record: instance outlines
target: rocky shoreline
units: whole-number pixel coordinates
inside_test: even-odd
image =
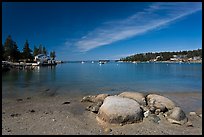
[[[130,123],[135,123],[143,121],[144,118],[153,117],[155,118],[158,123],[162,118],[160,117],[166,117],[164,118],[172,124],[175,124],[182,125],[186,124],[186,126],[193,126],[192,122],[188,120],[184,111],[174,102],[166,97],[156,94],[149,94],[145,95],[141,93],[135,92],[124,92],[118,95],[117,95],[101,94],[94,96],[87,96],[85,97],[80,101],[85,102],[93,102],[93,104],[87,107],[87,111],[88,110],[97,114],[97,117],[99,121],[107,122],[111,124],[118,124],[122,125]],[[202,114],[197,114],[194,112],[190,112],[190,113],[202,118]]]
[[[102,135],[106,134],[117,135],[177,135],[202,135],[202,108],[196,108],[190,112],[186,113],[181,111],[183,107],[182,106],[178,109],[179,106],[172,100],[169,98],[175,106],[167,111],[160,104],[155,102],[151,100],[147,100],[148,95],[145,95],[145,100],[140,98],[139,103],[135,103],[139,105],[142,113],[135,113],[142,117],[142,119],[134,119],[134,117],[129,117],[128,120],[136,120],[136,122],[127,122],[122,121],[128,119],[114,119],[113,123],[102,120],[103,114],[99,117],[98,112],[105,112],[106,108],[115,106],[106,106],[114,95],[99,94],[101,95],[94,95],[83,97],[83,96],[71,97],[73,96],[31,96],[22,98],[2,99],[2,134],[5,135],[9,134],[14,135],[32,135],[37,134],[50,135],[69,134],[75,135],[79,134],[94,135]],[[166,119],[173,115],[174,120],[177,118],[177,120],[182,123],[170,123],[172,122]],[[194,95],[200,97],[202,100],[202,93],[199,93],[199,95],[193,93],[191,94],[182,94],[182,96],[187,96],[191,97]],[[130,95],[122,93],[124,94],[117,95],[117,99],[125,98]],[[154,102],[153,107],[157,106],[152,112],[148,113],[148,109],[150,111],[151,101]],[[143,109],[141,106],[145,105],[143,101],[147,101],[146,105]],[[165,117],[164,115],[171,110],[172,112]],[[136,96],[131,95],[130,97],[137,99]],[[177,117],[177,113],[178,111],[181,117]],[[161,112],[157,111],[158,107],[160,107]],[[101,109],[101,105],[107,104]],[[187,117],[187,121],[183,120]],[[133,98],[129,100],[134,101]],[[99,107],[97,109],[97,103]],[[136,108],[139,107],[136,104]],[[164,106],[168,108],[170,106]],[[164,96],[165,98],[168,96]],[[89,97],[88,101],[87,97]]]

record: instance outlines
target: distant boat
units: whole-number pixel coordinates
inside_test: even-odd
[[[104,64],[108,62],[105,61],[100,61],[99,64]]]
[[[83,64],[84,64],[84,61],[80,62]]]
[[[104,64],[109,62],[109,60],[99,60],[99,64]]]
[[[136,63],[138,62],[134,61],[131,63],[138,64]]]
[[[91,62],[94,63],[94,61]]]

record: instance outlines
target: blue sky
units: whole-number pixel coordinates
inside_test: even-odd
[[[41,44],[47,48],[49,52],[55,49],[58,60],[88,60],[111,59],[119,59],[126,56],[138,53],[151,52],[171,51],[190,50],[202,48],[202,2],[116,2],[34,2],[2,2],[2,43],[4,43],[7,36],[11,35],[13,40],[17,42],[19,48],[21,51],[26,39],[28,40],[31,49],[33,49],[34,45],[38,46]]]

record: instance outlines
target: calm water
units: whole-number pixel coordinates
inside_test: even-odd
[[[171,64],[163,63],[140,63],[136,64],[130,63],[114,63],[110,62],[110,63],[100,65],[97,63],[83,63],[85,64],[77,63],[71,63],[59,64],[55,67],[41,67],[31,71],[12,71],[2,74],[2,93],[3,97],[23,95],[24,94],[33,94],[41,92],[49,88],[49,92],[54,92],[58,94],[64,94],[68,93],[75,94],[85,94],[108,93],[118,93],[122,91],[126,91],[153,92],[202,92],[202,64],[190,64],[184,63],[180,64],[176,63]]]

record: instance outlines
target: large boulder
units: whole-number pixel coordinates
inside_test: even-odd
[[[147,98],[147,102],[148,106],[153,107],[155,107],[155,109],[161,109],[159,110],[164,111],[166,107],[169,111],[170,110],[173,109],[176,105],[175,103],[166,97],[160,95],[154,94],[150,94],[145,98]]]
[[[145,96],[144,94],[136,92],[124,92],[120,94],[117,96],[129,98],[135,100],[136,101],[141,105],[145,106],[146,105]]]
[[[103,103],[100,108],[98,113],[98,117],[99,119],[109,123],[116,124],[122,124],[138,122],[142,120],[143,118],[143,113],[141,108],[140,107],[139,103],[132,99],[120,97],[118,96],[110,96],[106,97]]]
[[[187,118],[185,114],[181,108],[180,107],[176,107],[172,109],[168,115],[167,119],[170,123],[175,124],[182,124],[186,123],[188,119]]]

